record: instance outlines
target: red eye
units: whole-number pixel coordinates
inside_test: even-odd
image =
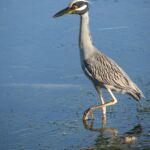
[[[72,8],[74,10],[78,8],[76,5],[73,5]]]

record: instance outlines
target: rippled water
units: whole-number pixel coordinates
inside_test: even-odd
[[[150,24],[150,2],[147,0],[128,0],[124,1],[118,0],[94,0],[90,2],[91,31],[95,45],[105,53],[119,63],[143,91],[146,98],[142,100],[140,105],[135,101],[124,95],[117,94],[119,101],[115,106],[107,108],[107,120],[105,128],[104,123],[101,117],[101,110],[95,112],[95,121],[82,122],[82,116],[84,111],[91,105],[98,104],[98,96],[92,85],[83,74],[80,65],[78,42],[79,20],[78,16],[68,16],[57,19],[52,18],[53,14],[67,5],[69,0],[54,1],[24,0],[1,0],[0,5],[0,87],[0,149],[5,150],[47,150],[51,149],[56,150],[75,150],[79,149],[83,150],[108,149],[120,150],[133,149],[150,149],[150,58],[150,32],[149,28]],[[105,93],[105,100],[109,101],[108,93]]]

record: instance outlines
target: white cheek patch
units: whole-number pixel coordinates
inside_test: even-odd
[[[82,11],[86,9],[87,7],[87,5],[83,5],[83,6],[75,10],[78,11]]]

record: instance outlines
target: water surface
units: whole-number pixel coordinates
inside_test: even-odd
[[[118,0],[96,0],[91,1],[90,8],[91,31],[94,43],[99,48],[107,55],[114,59],[117,63],[121,65],[142,90],[146,98],[141,101],[141,106],[127,96],[118,94],[116,95],[119,100],[116,106],[107,108],[107,120],[106,127],[102,128],[101,110],[95,112],[95,122],[82,122],[82,114],[90,105],[99,104],[98,96],[92,84],[84,76],[80,67],[80,62],[78,44],[79,16],[68,16],[57,19],[52,18],[53,14],[67,5],[69,0],[54,1],[26,0],[1,0],[0,5],[0,88],[0,149],[5,150],[47,150],[51,149],[56,150],[75,150],[79,149],[83,150],[108,149],[150,149],[150,58],[150,32],[149,28],[150,24],[150,2],[147,0],[128,0],[124,1]],[[105,93],[105,99],[109,102],[109,96]]]

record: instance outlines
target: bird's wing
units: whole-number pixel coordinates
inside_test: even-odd
[[[94,80],[95,80],[106,85],[110,85],[120,89],[125,90],[130,87],[130,84],[133,83],[126,73],[116,64],[113,60],[101,53],[95,53],[92,57],[86,60],[85,61],[85,66],[86,68],[92,76]]]

